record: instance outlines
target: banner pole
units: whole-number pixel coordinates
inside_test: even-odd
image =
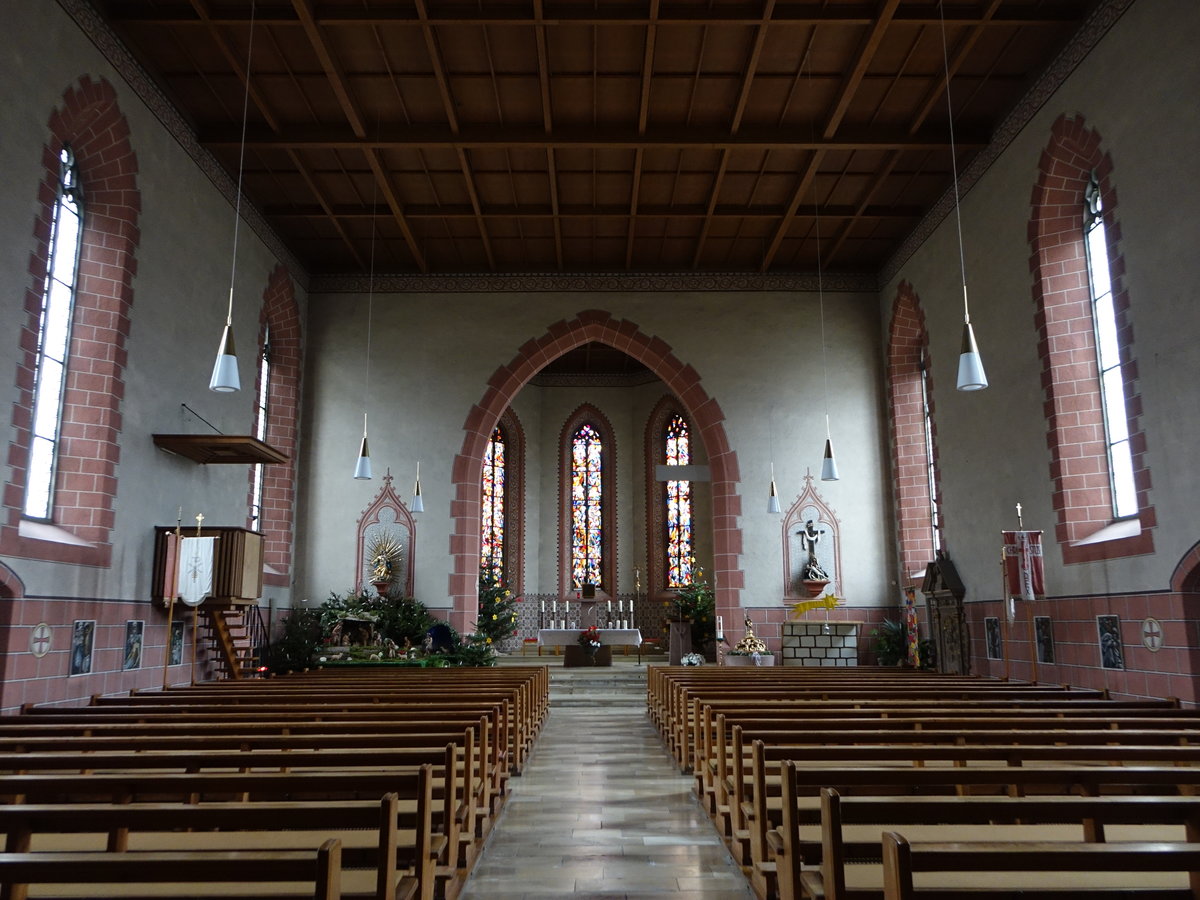
[[[1032,675],[1032,681],[1035,685],[1038,681],[1038,649],[1036,641],[1036,631],[1035,626],[1033,604],[1027,604],[1029,607],[1029,636],[1031,657]]]
[[[1009,624],[1008,607],[1010,600],[1007,595],[1007,583],[1005,573],[1005,556],[1002,548],[1000,563],[1000,571],[1002,583],[1002,604],[1004,608],[1002,618],[1002,640],[1004,671],[1004,679],[1009,681],[1010,671],[1010,651],[1009,646],[1011,635],[1011,629]]]
[[[169,682],[169,674],[171,643],[171,633],[175,601],[178,591],[178,577],[180,566],[181,534],[181,520],[182,508],[180,507],[177,516],[177,525],[175,531],[175,540],[174,555],[175,561],[173,582],[167,590],[167,596],[168,617],[166,627],[166,638],[164,644],[163,681],[162,687],[165,692]]]

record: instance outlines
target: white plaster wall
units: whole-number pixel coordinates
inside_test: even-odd
[[[419,518],[416,557],[416,595],[433,608],[449,604],[450,466],[462,443],[464,421],[496,368],[513,360],[521,344],[544,333],[551,323],[589,309],[603,309],[666,341],[680,360],[695,367],[705,391],[721,405],[731,446],[739,455],[743,509],[745,605],[774,605],[782,596],[781,522],[765,512],[772,452],[784,507],[801,492],[806,469],[818,474],[824,438],[824,391],[817,296],[779,293],[580,293],[375,295],[369,400],[372,462],[379,475],[390,465],[404,491],[410,491],[414,462],[420,458],[426,514]],[[297,596],[319,598],[352,578],[354,524],[381,484],[350,479],[361,430],[368,297],[360,294],[315,295],[309,308],[302,507]],[[884,466],[880,335],[873,295],[829,294],[825,301],[830,407],[843,481],[819,487],[842,521],[844,592],[853,605],[893,603],[888,583],[893,557]],[[645,563],[641,464],[644,420],[660,391],[641,400],[611,397],[610,389],[587,391],[541,388],[519,394],[516,408],[526,432],[526,590],[552,590],[557,581],[558,461],[549,458],[565,417],[586,399],[605,411],[617,431],[623,492],[619,500],[619,592],[632,591],[632,566]]]
[[[998,573],[999,530],[1016,526],[1015,503],[1023,503],[1026,527],[1044,529],[1052,547],[1046,556],[1048,590],[1052,595],[1164,590],[1181,556],[1200,538],[1200,519],[1194,507],[1200,484],[1193,458],[1200,439],[1196,384],[1200,383],[1200,351],[1194,338],[1200,324],[1195,288],[1200,274],[1195,213],[1200,198],[1192,155],[1200,140],[1200,5],[1166,0],[1142,0],[1131,7],[962,200],[961,210],[972,318],[991,385],[984,393],[957,393],[954,387],[962,319],[961,286],[953,215],[945,221],[882,291],[880,307],[885,330],[899,281],[906,278],[920,295],[930,335],[947,546],[968,588],[968,599],[996,599],[1001,591]],[[1157,514],[1154,555],[1065,566],[1053,544],[1055,523],[1032,294],[1027,227],[1038,162],[1056,118],[1081,114],[1102,137],[1102,149],[1111,154],[1142,401],[1144,426],[1153,485],[1150,496]]]
[[[253,419],[254,352],[262,294],[276,259],[244,223],[239,238],[235,317],[243,391],[221,396],[206,389],[228,301],[234,209],[75,25],[53,2],[3,4],[9,44],[0,58],[0,173],[0,310],[10,327],[0,344],[1,422],[6,445],[13,437],[11,418],[18,349],[13,328],[22,319],[41,171],[42,149],[48,138],[47,120],[66,89],[84,75],[108,80],[116,90],[120,108],[129,121],[142,205],[125,383],[112,567],[99,569],[10,558],[4,560],[22,578],[29,593],[71,597],[149,599],[154,525],[174,524],[180,505],[187,520],[202,511],[208,524],[245,526],[249,478],[246,466],[199,466],[154,448],[150,435],[156,432],[204,432],[208,428],[180,408],[186,403],[226,433],[249,433]],[[286,602],[289,590],[271,588],[266,595]],[[305,297],[297,285],[302,317]]]

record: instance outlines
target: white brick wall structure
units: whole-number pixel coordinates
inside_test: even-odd
[[[782,627],[782,664],[786,666],[857,666],[859,622],[786,622]]]

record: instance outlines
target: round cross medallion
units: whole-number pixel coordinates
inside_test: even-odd
[[[50,626],[44,622],[40,622],[31,629],[30,638],[30,652],[37,658],[42,658],[48,653],[51,647],[52,639]]]
[[[1152,617],[1146,617],[1142,624],[1142,642],[1146,649],[1152,652],[1158,652],[1161,648],[1163,644],[1163,630],[1160,622],[1156,619]]]

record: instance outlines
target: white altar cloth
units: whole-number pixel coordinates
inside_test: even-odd
[[[636,628],[626,629],[606,629],[602,628],[598,630],[601,644],[609,646],[640,646],[642,642],[641,630]],[[569,629],[539,629],[538,638],[539,645],[549,647],[562,647],[576,644],[580,634],[584,629],[578,628]]]

